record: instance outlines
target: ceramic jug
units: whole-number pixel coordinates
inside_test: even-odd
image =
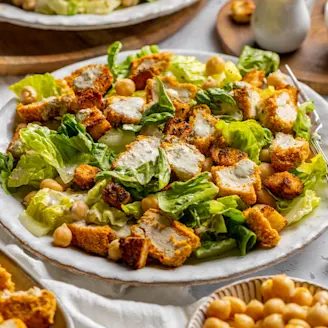
[[[252,27],[257,44],[262,48],[280,53],[287,53],[295,50],[300,47],[306,36],[310,28],[310,14],[308,9],[304,0],[259,0],[254,14],[252,18]]]

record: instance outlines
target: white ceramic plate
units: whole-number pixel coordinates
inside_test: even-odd
[[[98,29],[113,28],[132,25],[163,16],[171,14],[191,5],[199,0],[158,0],[157,2],[149,3],[145,3],[135,6],[114,11],[107,15],[76,15],[72,16],[48,15],[25,11],[12,5],[6,4],[0,4],[0,21],[7,22],[18,25],[41,29],[60,30],[93,30]]]
[[[70,271],[76,272],[115,282],[137,285],[146,284],[173,284],[180,285],[203,284],[237,277],[247,273],[254,272],[279,262],[292,255],[303,248],[325,231],[328,227],[327,213],[328,196],[327,189],[322,190],[322,202],[315,212],[300,222],[282,231],[282,239],[278,246],[270,250],[257,249],[244,257],[235,256],[203,262],[189,263],[175,269],[170,269],[162,267],[146,267],[137,271],[133,271],[122,265],[111,262],[104,258],[91,255],[73,248],[64,249],[52,247],[52,238],[48,236],[40,238],[35,237],[24,228],[18,219],[19,214],[24,210],[20,200],[4,193],[1,188],[0,193],[0,219],[2,224],[28,249],[38,256]],[[4,151],[12,137],[16,119],[15,110],[16,103],[13,98],[0,112],[0,122],[4,123],[0,133],[0,150]],[[74,70],[88,64],[106,64],[106,57],[104,56],[71,65],[55,72],[54,77],[61,78],[68,75]],[[328,120],[328,111],[319,110],[327,104],[321,97],[307,86],[305,89],[311,99],[315,100],[324,123]],[[215,53],[194,51],[168,50],[178,54],[195,56],[200,60],[204,62]],[[123,59],[132,52],[126,52],[119,55],[119,60]],[[237,61],[234,57],[222,55],[226,59]],[[323,131],[324,137],[328,135],[328,131]]]

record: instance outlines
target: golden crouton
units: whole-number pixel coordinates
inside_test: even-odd
[[[242,80],[247,83],[248,83],[254,87],[258,88],[262,88],[264,82],[265,76],[265,71],[259,70],[253,70],[251,71],[246,73]]]
[[[189,124],[185,121],[181,119],[177,118],[172,118],[167,121],[165,125],[164,132],[167,136],[174,136],[179,137],[179,139],[183,141],[187,141],[191,134],[192,130]]]
[[[259,208],[253,207],[254,208],[249,208],[243,212],[246,222],[249,227],[256,235],[259,243],[261,247],[266,248],[272,248],[278,245],[281,238],[276,230],[271,227],[269,220],[264,217]]]
[[[256,7],[254,1],[252,0],[236,0],[231,3],[232,18],[235,22],[240,23],[249,23],[254,12]]]
[[[268,86],[272,86],[277,89],[283,89],[289,84],[287,84],[285,75],[280,72],[281,71],[277,71],[269,74],[267,78],[267,84]]]
[[[198,236],[194,233],[193,229],[187,227],[178,221],[172,219],[159,210],[155,209],[149,209],[144,214],[137,225],[131,227],[132,236],[149,238],[151,243],[149,253],[150,256],[159,260],[164,265],[175,267],[181,266],[196,248],[200,247],[200,241]]]
[[[285,171],[293,169],[297,167],[304,162],[309,156],[310,152],[309,143],[305,139],[299,138],[294,139],[292,135],[288,135],[281,133],[277,133],[276,137],[273,142],[271,146],[271,161],[273,168],[277,171]]]
[[[100,171],[97,167],[92,166],[85,164],[81,164],[75,169],[74,174],[73,183],[83,190],[87,190],[92,188],[94,186],[95,182],[94,180],[96,176]]]
[[[15,288],[15,285],[13,281],[12,282],[11,274],[4,269],[4,268],[0,266],[0,295],[2,291],[7,290],[10,292],[14,292]]]
[[[125,238],[120,238],[120,248],[122,256],[123,261],[129,266],[134,269],[140,269],[145,267],[147,260],[149,252],[150,245],[150,241],[148,238],[130,237]]]
[[[86,127],[87,131],[92,137],[95,140],[97,140],[107,132],[111,127],[110,123],[108,122],[103,114],[97,107],[92,107],[94,108],[89,108],[80,110],[76,115],[77,119]]]
[[[219,196],[239,195],[245,203],[250,205],[256,203],[257,198],[256,194],[261,188],[260,168],[252,161],[247,158],[245,158],[231,166],[218,166],[212,167],[212,171],[213,179],[215,183],[219,188]]]
[[[23,321],[19,319],[10,319],[5,321],[0,324],[0,328],[27,328],[27,327]]]
[[[112,124],[117,126],[123,124],[138,124],[140,121],[145,108],[145,102],[143,98],[139,97],[112,96],[106,99],[106,101],[104,113],[108,121]]]
[[[111,86],[113,82],[113,76],[109,69],[106,65],[88,65],[77,70],[73,72],[71,76],[65,78],[69,86],[77,93],[91,88],[98,92],[103,96]]]
[[[119,209],[121,209],[121,206],[131,201],[131,198],[130,193],[125,190],[125,188],[115,183],[112,182],[107,184],[105,188],[103,189],[102,196],[103,200],[110,205]]]
[[[222,166],[231,166],[243,159],[248,158],[248,155],[242,151],[238,149],[227,147],[222,148],[217,146],[213,146],[211,149],[211,156],[215,165]]]
[[[174,116],[177,118],[185,120],[187,120],[191,114],[191,107],[189,104],[183,103],[178,102],[180,101],[173,100],[172,102],[175,108],[175,112]]]
[[[81,92],[77,92],[76,97],[76,108],[75,110],[97,107],[98,109],[102,109],[103,105],[103,100],[102,96],[99,92],[92,88],[90,88]]]
[[[145,56],[138,59],[133,60],[131,66],[131,75],[130,79],[131,79],[135,82],[137,90],[142,90],[146,87],[148,79],[152,79],[154,75],[159,75],[163,72],[168,69],[171,60],[172,54],[163,52],[163,53],[148,55],[150,56]]]
[[[21,156],[24,151],[24,147],[22,142],[20,138],[20,134],[19,133],[22,128],[26,128],[28,124],[24,123],[20,123],[16,128],[13,138],[10,143],[7,149],[7,152],[10,152],[13,156],[16,160],[17,159]]]
[[[107,225],[102,226],[98,225],[87,225],[82,221],[70,224],[66,224],[72,233],[72,240],[71,245],[82,249],[87,252],[96,254],[102,256],[106,257],[108,253],[108,249],[110,242],[116,238],[116,233]]]
[[[259,208],[261,212],[264,216],[270,223],[272,228],[278,231],[278,232],[282,230],[288,223],[286,219],[278,212],[275,209],[268,205],[262,204],[258,204],[254,206],[258,208]]]
[[[26,105],[24,105],[21,103],[18,104],[16,109],[18,114],[24,121],[29,122],[44,122],[51,119],[62,116],[67,112],[70,111],[75,101],[75,96],[56,96],[52,97],[46,98],[38,102]]]
[[[24,292],[8,293],[4,293],[0,299],[0,313],[5,320],[16,318],[22,320],[28,328],[49,328],[54,322],[54,317],[56,309],[56,298],[51,292],[34,287],[28,291]]]
[[[264,184],[272,193],[281,198],[290,200],[298,196],[302,193],[304,186],[301,180],[297,177],[291,173],[287,171],[275,173],[264,180]]]

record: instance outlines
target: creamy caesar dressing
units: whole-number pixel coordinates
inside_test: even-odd
[[[286,149],[298,147],[302,147],[305,143],[307,141],[301,140],[296,140],[292,135],[281,133],[277,133],[272,145],[274,147],[272,148],[279,147],[283,149]]]
[[[79,122],[83,122],[87,120],[92,112],[92,110],[88,108],[87,109],[83,109],[77,112],[76,117]]]
[[[205,117],[204,118],[201,112],[196,113],[195,122],[193,129],[194,132],[196,136],[203,138],[206,138],[212,136],[215,132],[215,127],[211,125]]]
[[[125,98],[115,98],[111,104],[110,103],[110,108],[117,113],[133,119],[140,120],[142,116],[143,108],[143,107],[145,103],[143,99],[144,98],[136,97],[127,97]]]
[[[83,71],[82,74],[73,80],[73,85],[78,88],[81,89],[85,89],[92,88],[94,85],[95,80],[97,79],[101,72],[101,69],[98,67],[90,67]]]
[[[138,66],[137,71],[140,72],[144,71],[151,68],[153,66],[154,62],[154,60],[152,59],[147,59],[143,60],[141,64]]]

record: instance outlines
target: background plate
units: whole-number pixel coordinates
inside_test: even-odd
[[[322,199],[320,206],[309,216],[297,224],[287,228],[281,233],[282,239],[278,246],[270,250],[258,249],[244,257],[234,256],[201,262],[193,262],[189,261],[179,268],[173,269],[153,266],[134,271],[120,264],[115,263],[103,258],[91,255],[73,248],[62,249],[52,246],[52,237],[48,236],[40,238],[35,237],[23,227],[18,219],[19,214],[24,210],[21,200],[10,195],[6,195],[1,188],[0,193],[0,220],[4,227],[28,249],[35,255],[47,260],[56,265],[69,271],[83,274],[108,281],[133,285],[197,285],[211,283],[233,278],[259,270],[284,260],[303,248],[323,233],[328,227],[328,221],[326,217],[328,200],[328,191],[326,187],[319,192]],[[17,119],[15,111],[16,102],[13,98],[0,112],[0,122],[7,122],[0,131],[0,150],[4,151],[11,140]],[[88,64],[106,64],[106,57],[104,56],[71,65],[55,72],[54,77],[61,78],[68,75],[74,70]],[[318,94],[308,87],[304,87],[310,99],[314,99],[323,122],[328,122],[328,111],[324,108],[327,104]],[[204,62],[216,53],[194,51],[178,50],[170,49],[173,53],[196,57]],[[123,60],[130,52],[124,52],[119,55],[119,60]],[[236,61],[235,57],[221,55],[224,59]],[[322,134],[324,140],[328,140],[328,128]]]

